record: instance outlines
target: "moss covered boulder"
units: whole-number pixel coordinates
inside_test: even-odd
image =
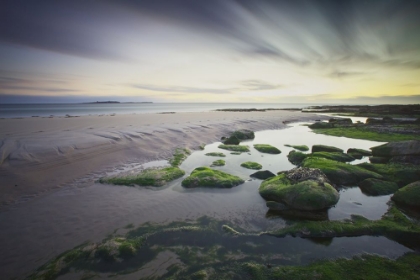
[[[212,161],[214,162],[210,165],[213,166],[223,166],[227,163],[223,160],[219,159],[220,160]]]
[[[404,187],[400,189],[392,196],[392,200],[396,202],[397,203],[407,206],[418,208],[420,208],[420,181],[416,181],[416,182],[411,183]]]
[[[237,130],[233,132],[231,136],[235,136],[237,139],[242,140],[250,140],[255,138],[255,135],[253,131],[245,129],[240,129],[242,130]]]
[[[338,192],[332,186],[327,178],[319,169],[305,168],[296,168],[289,171],[284,172],[277,176],[266,180],[262,182],[259,188],[259,192],[262,197],[268,201],[272,201],[283,204],[291,209],[305,210],[305,211],[325,209],[334,205],[338,202],[339,196]]]
[[[241,168],[242,167],[249,169],[259,170],[262,169],[262,165],[256,162],[247,161],[249,162],[245,162],[241,164]]]
[[[240,144],[240,140],[235,136],[230,136],[230,137],[223,140],[223,144],[228,145],[238,145]]]
[[[352,119],[350,118],[331,118],[330,120],[329,118],[329,123],[342,124],[353,124]]]
[[[99,179],[100,183],[105,183],[117,185],[121,185],[132,186],[136,185],[143,186],[161,186],[165,184],[170,181],[174,180],[183,176],[186,172],[176,167],[168,167],[164,168],[156,168],[146,169],[136,174],[132,174],[120,176],[109,177]]]
[[[220,171],[216,170],[206,167],[198,167],[185,179],[182,182],[182,186],[189,188],[203,187],[218,188],[231,188],[238,185],[244,183],[244,180],[236,176]]]
[[[335,184],[349,186],[358,185],[358,183],[366,179],[371,178],[381,179],[384,177],[379,174],[356,165],[347,164],[323,158],[314,158],[306,158],[302,163],[302,167],[315,168],[319,168],[327,176],[329,180]]]
[[[318,152],[334,152],[343,153],[343,150],[336,147],[324,145],[314,145],[313,144],[311,153]]]
[[[265,171],[258,171],[250,175],[250,177],[251,177],[263,180],[277,176],[275,174],[268,170],[263,170]]]
[[[302,162],[307,156],[307,154],[305,154],[299,151],[291,150],[287,156],[287,157],[289,161],[290,162],[295,165],[300,165]]]
[[[322,122],[316,122],[314,123],[310,125],[309,124],[309,128],[314,129],[319,129],[332,128],[334,127],[332,123]]]
[[[364,156],[371,156],[372,154],[372,152],[367,150],[355,148],[349,148],[347,151],[348,154],[356,153],[360,154]]]
[[[359,185],[360,189],[365,193],[369,195],[376,196],[383,195],[387,195],[391,194],[395,192],[399,189],[398,185],[394,182],[392,182],[371,178],[370,178],[360,182]]]
[[[223,153],[219,152],[212,152],[204,154],[207,156],[220,157],[225,157],[227,156]]]
[[[398,164],[396,163],[380,164],[362,163],[357,165],[358,166],[363,168],[374,172],[383,176],[384,180],[385,180],[397,183],[399,187],[403,187],[410,183],[420,180],[420,165]]]
[[[314,153],[307,155],[307,157],[311,157],[324,158],[336,161],[343,162],[350,162],[355,160],[355,158],[347,154],[339,152],[314,152]]]
[[[273,154],[279,154],[282,152],[277,148],[268,144],[254,144],[254,148],[260,152],[264,153]]]
[[[232,151],[239,152],[249,152],[249,148],[248,146],[238,145],[229,145],[221,144],[223,145],[219,145],[218,148]]]
[[[392,142],[378,146],[373,147],[371,148],[373,156],[385,157],[389,157],[405,155],[420,155],[420,141],[418,140],[407,140],[409,141],[404,141]]]
[[[285,144],[284,146],[293,148],[300,151],[309,151],[309,147],[305,145],[295,145]]]

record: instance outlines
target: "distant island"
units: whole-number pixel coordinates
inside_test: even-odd
[[[122,104],[131,103],[154,103],[152,102],[127,102],[111,101],[98,101],[94,102],[90,102],[82,103],[83,104],[117,104],[124,103]]]

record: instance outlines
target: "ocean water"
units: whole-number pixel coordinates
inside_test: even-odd
[[[204,112],[218,109],[237,108],[255,108],[259,109],[268,108],[304,108],[309,106],[322,105],[322,104],[276,103],[92,103],[62,103],[58,104],[0,104],[0,118],[35,117],[64,116],[68,115],[73,116],[110,114],[158,113],[171,112]]]

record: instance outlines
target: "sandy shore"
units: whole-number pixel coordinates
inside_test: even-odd
[[[142,163],[154,160],[167,159],[176,147],[185,147],[195,150],[199,145],[217,141],[224,135],[236,129],[245,128],[255,130],[260,130],[284,128],[290,122],[319,119],[321,116],[293,111],[280,111],[262,112],[213,112],[162,114],[142,114],[97,116],[8,119],[0,119],[0,173],[1,183],[0,204],[5,205],[29,200],[40,195],[65,186],[90,184],[108,170],[129,163]]]

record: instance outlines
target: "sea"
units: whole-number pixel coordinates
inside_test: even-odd
[[[242,108],[251,109],[249,108],[264,109],[268,108],[277,109],[305,108],[311,106],[324,105],[322,104],[284,103],[67,103],[53,104],[50,103],[46,104],[0,104],[0,118],[42,117],[59,116],[107,115],[114,114],[129,114],[152,113],[185,112],[206,112],[218,109],[235,109]]]

